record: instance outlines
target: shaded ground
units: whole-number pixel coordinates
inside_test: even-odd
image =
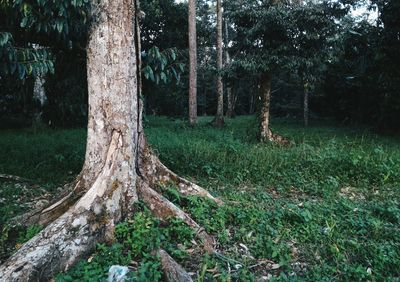
[[[326,123],[316,124],[306,129],[294,122],[283,120],[273,120],[274,131],[293,140],[295,144],[289,148],[257,144],[254,117],[240,117],[229,121],[226,127],[217,130],[207,125],[208,118],[201,119],[199,126],[192,130],[184,121],[151,117],[146,123],[146,132],[150,141],[164,163],[175,171],[194,180],[222,198],[228,205],[217,207],[200,199],[179,197],[173,187],[165,187],[171,200],[185,209],[212,234],[216,236],[221,255],[212,257],[199,255],[193,233],[176,219],[164,224],[156,220],[139,204],[137,216],[117,228],[117,242],[111,246],[100,246],[94,255],[81,263],[67,274],[60,275],[57,281],[96,281],[103,277],[111,264],[131,264],[136,281],[155,281],[162,278],[158,261],[151,256],[151,250],[162,245],[200,281],[253,281],[262,279],[295,280],[400,280],[400,264],[400,140],[376,136],[363,129],[344,127]],[[35,135],[27,131],[2,131],[0,137],[0,172],[20,176],[34,180],[33,184],[0,181],[0,222],[3,231],[1,242],[4,254],[40,229],[8,231],[6,221],[24,210],[24,203],[43,198],[47,194],[57,193],[57,188],[77,174],[83,161],[85,141],[85,130],[48,130]],[[10,240],[6,235],[18,239]]]

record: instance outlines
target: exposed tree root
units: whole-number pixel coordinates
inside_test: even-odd
[[[260,136],[261,142],[266,142],[268,141],[283,147],[288,147],[292,144],[290,140],[280,135],[276,134],[274,134],[269,128],[267,134],[261,134],[261,138]]]
[[[66,212],[69,208],[75,204],[84,193],[82,190],[82,185],[80,181],[76,181],[77,184],[74,186],[70,184],[64,185],[63,189],[65,192],[61,199],[55,202],[49,206],[40,206],[35,209],[28,212],[22,215],[20,215],[10,220],[10,225],[17,225],[21,226],[36,225],[46,226],[52,222]]]
[[[93,236],[95,230],[91,230],[89,223],[89,213],[77,215],[73,215],[70,213],[66,213],[50,225],[38,235],[24,245],[4,264],[0,266],[0,281],[41,281],[46,280],[52,277],[61,270],[66,270],[78,259],[94,248],[97,241],[95,236]]]
[[[217,116],[211,121],[211,125],[212,125],[216,127],[220,127],[225,125],[225,120],[223,116]]]
[[[165,251],[161,249],[161,250],[158,251],[161,261],[161,265],[166,277],[166,281],[169,282],[191,282],[193,281],[188,273]]]
[[[219,199],[212,196],[208,191],[192,182],[189,181],[179,176],[166,167],[152,151],[146,142],[141,142],[146,145],[144,145],[141,151],[142,152],[140,162],[141,174],[148,180],[150,187],[155,187],[158,185],[165,185],[169,183],[173,183],[177,186],[178,190],[182,195],[189,196],[199,196],[211,200],[219,205],[223,205],[223,201]]]
[[[0,179],[11,181],[13,181],[23,183],[34,183],[35,181],[17,176],[4,174],[0,174]]]
[[[145,183],[139,181],[137,188],[139,199],[146,203],[155,216],[161,219],[167,219],[173,217],[179,218],[183,221],[195,231],[198,238],[201,239],[204,245],[204,249],[209,253],[214,253],[214,239],[197,223],[186,213],[179,208],[164,197],[156,192]]]

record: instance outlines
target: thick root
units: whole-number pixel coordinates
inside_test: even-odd
[[[0,174],[0,179],[2,179],[8,181],[13,181],[23,183],[34,183],[35,181],[28,179],[17,176],[12,175]]]
[[[166,167],[152,151],[149,147],[146,142],[141,142],[146,144],[142,150],[140,161],[141,173],[147,180],[152,187],[156,187],[158,185],[165,185],[169,183],[173,183],[177,186],[178,190],[182,195],[189,196],[199,196],[211,200],[219,205],[223,205],[223,201],[219,199],[212,196],[208,191],[201,187],[179,176]]]
[[[74,215],[67,213],[51,224],[39,234],[27,243],[23,245],[21,249],[4,263],[0,268],[0,281],[45,281],[51,278],[60,271],[67,270],[74,262],[94,248],[99,239],[95,236],[96,232],[90,228],[89,221],[89,214],[85,213],[78,215]]]
[[[80,180],[76,181],[76,185],[74,186],[70,184],[64,185],[63,190],[66,191],[66,195],[64,196],[59,200],[50,205],[39,206],[35,209],[24,214],[16,217],[9,221],[11,225],[23,226],[36,225],[46,226],[58,218],[74,205],[85,192],[82,188],[82,184]],[[77,178],[80,179],[80,177]]]
[[[221,127],[225,125],[225,121],[224,117],[218,116],[216,116],[213,120],[212,122],[211,120],[211,125],[215,127]]]
[[[151,188],[148,184],[143,182],[139,182],[137,188],[139,199],[146,203],[155,216],[161,219],[167,219],[171,217],[175,217],[180,219],[193,229],[196,233],[196,236],[203,241],[205,251],[209,253],[215,253],[214,247],[215,243],[213,238],[197,223],[186,213],[180,209],[163,196],[159,194]]]
[[[161,261],[161,265],[166,277],[166,281],[169,282],[191,282],[193,281],[188,273],[165,251],[161,249],[157,252],[160,257]]]
[[[283,147],[288,147],[292,144],[291,141],[281,135],[275,134],[269,129],[268,130],[267,134],[261,134],[261,142],[266,142],[268,141]]]

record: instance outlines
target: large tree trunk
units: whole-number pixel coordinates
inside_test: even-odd
[[[95,0],[92,4],[94,21],[89,41],[87,54],[88,60],[89,114],[87,148],[84,167],[76,182],[75,193],[84,194],[75,204],[48,226],[37,236],[27,243],[0,268],[0,281],[18,281],[47,280],[60,271],[66,270],[78,259],[91,250],[98,242],[113,238],[113,226],[129,213],[130,203],[138,199],[135,185],[137,176],[136,167],[138,155],[138,146],[140,121],[139,117],[136,46],[135,12],[134,1],[108,0],[99,2]]]
[[[47,281],[60,271],[66,271],[79,259],[91,252],[98,242],[113,241],[114,225],[132,213],[132,206],[139,198],[148,204],[156,216],[163,218],[173,215],[184,220],[204,243],[205,249],[209,252],[213,252],[213,240],[204,230],[186,214],[152,189],[159,184],[174,182],[181,193],[187,195],[198,195],[221,203],[202,188],[176,175],[163,166],[147,146],[142,130],[141,120],[140,79],[140,53],[139,32],[136,14],[137,8],[135,0],[92,0],[93,23],[87,50],[88,63],[89,113],[87,147],[84,166],[75,183],[73,190],[66,197],[39,213],[35,213],[36,220],[47,226],[44,230],[24,245],[0,267],[0,281]]]
[[[222,43],[223,39],[222,24],[222,5],[221,0],[217,0],[217,69],[218,73],[217,80],[217,112],[213,122],[214,125],[219,126],[224,125],[224,111],[223,90],[223,83],[222,78],[221,71],[223,67],[223,54]]]
[[[196,125],[197,121],[197,49],[196,18],[196,0],[189,0],[189,124],[192,126]]]

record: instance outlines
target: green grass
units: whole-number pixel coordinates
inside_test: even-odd
[[[48,129],[35,133],[31,130],[8,130],[0,132],[0,172],[6,174],[16,175],[30,179],[43,184],[57,185],[63,182],[74,178],[81,168],[84,159],[86,135],[85,130],[81,129],[63,130],[52,130]]]
[[[241,117],[228,121],[226,127],[216,129],[208,125],[210,118],[201,118],[198,126],[192,130],[184,121],[150,116],[146,122],[146,134],[152,146],[165,164],[180,174],[201,184],[227,203],[223,208],[194,197],[185,198],[178,195],[173,187],[165,187],[168,198],[187,211],[212,234],[217,237],[221,255],[197,257],[186,253],[193,235],[181,223],[173,221],[165,225],[152,218],[142,206],[136,217],[118,225],[116,243],[111,246],[100,245],[92,259],[83,261],[68,273],[58,276],[57,281],[96,281],[104,278],[110,265],[137,261],[139,265],[133,274],[135,281],[154,281],[162,277],[159,264],[150,254],[152,248],[164,247],[188,269],[195,270],[198,281],[254,281],[259,277],[271,275],[272,280],[343,281],[399,281],[400,271],[400,140],[374,135],[364,128],[345,127],[326,122],[316,123],[306,129],[297,122],[285,120],[273,120],[273,130],[293,140],[294,146],[283,148],[269,144],[261,145],[256,142],[255,117]],[[68,180],[79,171],[84,156],[85,132],[81,130],[43,131],[35,135],[26,131],[20,132],[8,131],[0,135],[0,172],[18,175],[37,180],[51,189]],[[14,195],[9,182],[0,187],[0,197],[5,199],[0,207],[3,222],[19,211],[11,204]]]

